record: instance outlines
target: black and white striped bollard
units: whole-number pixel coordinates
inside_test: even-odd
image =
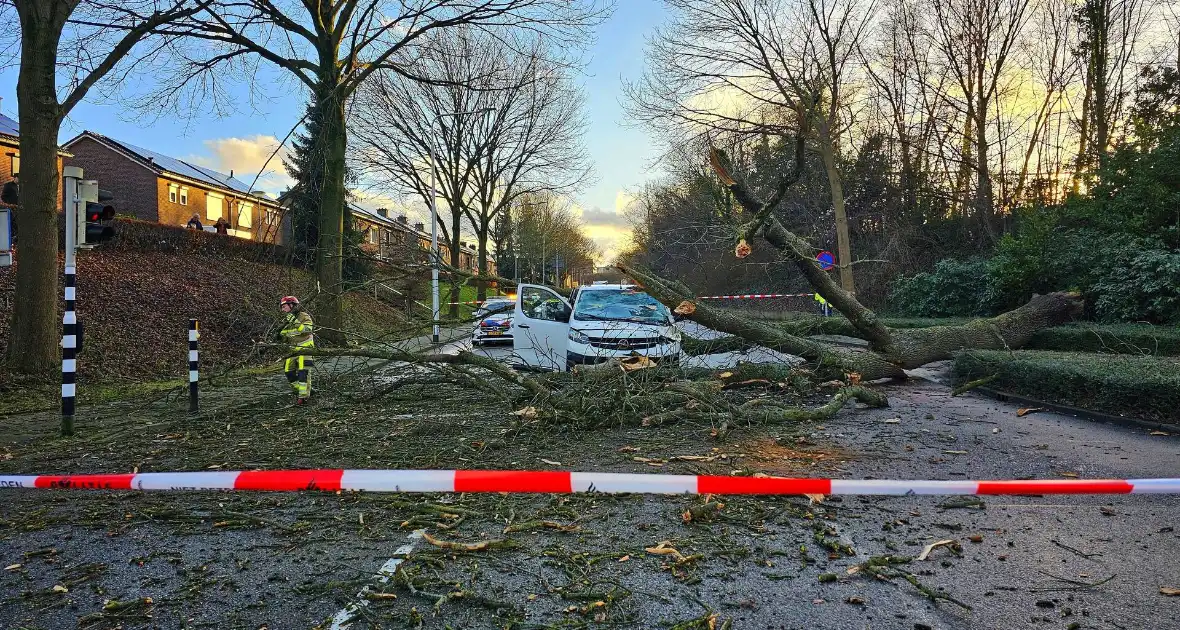
[[[188,358],[189,372],[189,411],[194,413],[198,411],[199,404],[198,399],[198,383],[199,377],[198,354],[199,326],[197,319],[190,319],[188,338],[189,342],[189,354]]]
[[[75,409],[77,354],[77,321],[75,305],[76,293],[76,268],[71,265],[65,267],[64,288],[65,310],[63,318],[62,365],[61,432],[63,436],[73,435]]]

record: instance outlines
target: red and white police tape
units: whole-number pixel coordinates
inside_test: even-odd
[[[703,296],[698,297],[698,299],[707,300],[730,299],[770,299],[796,297],[809,297],[815,295],[812,293],[801,293],[799,294],[755,294],[733,295]]]
[[[307,470],[168,472],[125,474],[0,476],[0,488],[54,488],[165,491],[169,490],[350,491],[389,492],[618,493],[669,494],[794,495],[808,494],[843,495],[1027,495],[1066,494],[1180,494],[1180,478],[1127,479],[951,480],[843,480],[837,479],[568,472],[558,471],[378,470],[317,469]]]

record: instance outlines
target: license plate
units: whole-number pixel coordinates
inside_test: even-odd
[[[504,333],[503,332],[498,330],[493,330],[486,333],[490,336],[500,336]]]

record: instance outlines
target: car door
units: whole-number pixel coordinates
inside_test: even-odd
[[[537,285],[521,284],[519,288],[510,330],[512,335],[514,354],[517,360],[525,366],[544,369],[566,370],[566,355],[569,331],[569,319],[572,309],[566,300],[550,288]]]

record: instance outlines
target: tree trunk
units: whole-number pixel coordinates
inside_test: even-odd
[[[1008,350],[1023,347],[1037,330],[1066,323],[1082,313],[1082,301],[1076,293],[1053,293],[1046,295],[1038,295],[1021,307],[989,319],[976,320],[962,325],[899,330],[891,329],[893,352],[885,356],[887,360],[904,368],[913,368],[935,361],[951,358],[953,353],[962,349],[987,349]]]
[[[343,252],[344,208],[346,199],[345,180],[346,170],[345,159],[347,143],[344,100],[334,88],[326,97],[322,97],[324,115],[321,140],[316,144],[324,148],[324,180],[322,184],[316,269],[320,292],[314,309],[317,319],[317,335],[330,343],[342,344],[344,340],[343,304],[341,297],[343,289]],[[321,84],[335,86],[330,78]]]
[[[22,33],[21,65],[17,88],[20,131],[20,204],[14,213],[20,240],[17,250],[15,299],[8,350],[8,363],[14,370],[29,373],[51,369],[57,360],[58,249],[59,239],[57,213],[60,194],[60,176],[57,166],[57,139],[61,121],[55,83],[57,49],[64,21],[72,9],[73,3],[23,2],[18,4]]]
[[[462,270],[461,261],[461,229],[462,213],[456,204],[452,209],[452,224],[450,250],[450,263],[453,268]],[[458,319],[459,315],[460,287],[458,277],[452,274],[452,279],[450,297],[449,316],[453,319]]]
[[[993,202],[989,163],[989,142],[987,136],[986,100],[981,96],[976,109],[977,117],[975,124],[975,143],[976,147],[975,158],[976,183],[975,208],[984,234],[993,239],[996,232],[993,217]]]
[[[477,271],[479,276],[488,276],[488,254],[487,250],[488,238],[486,226],[478,235],[477,252]],[[487,296],[487,283],[481,280],[477,286],[477,300],[481,302],[485,300]]]
[[[712,329],[739,337],[776,351],[801,357],[816,364],[818,372],[827,377],[840,377],[849,372],[858,372],[866,381],[887,378],[905,378],[904,371],[872,353],[854,351],[791,335],[766,324],[717,309],[696,301],[691,291],[676,282],[666,280],[637,268],[621,264],[616,267],[624,274],[638,282],[648,294],[673,309],[685,300],[694,303],[695,311],[689,316],[692,320]]]
[[[815,364],[818,372],[825,377],[840,377],[847,373],[857,372],[864,380],[907,377],[904,370],[918,367],[934,361],[949,359],[957,351],[964,349],[1015,349],[1025,345],[1037,330],[1065,323],[1080,314],[1082,303],[1077,295],[1062,293],[1036,296],[1024,306],[990,319],[976,320],[963,325],[900,330],[881,327],[887,338],[882,342],[870,340],[871,352],[849,350],[814,340],[791,335],[776,327],[742,316],[718,310],[697,301],[689,290],[680,285],[641,270],[620,264],[618,269],[642,285],[645,291],[669,307],[674,308],[686,301],[693,304],[694,309],[689,318],[707,327],[783,353],[799,356]],[[876,317],[853,299],[856,306]],[[706,342],[688,345],[706,346]]]
[[[968,182],[972,161],[972,153],[971,149],[974,144],[973,137],[973,112],[968,110],[964,127],[961,148],[961,159],[955,185],[955,201],[962,210],[962,216],[966,218],[968,205],[967,196]]]
[[[905,376],[904,369],[948,358],[957,350],[968,348],[1017,348],[1025,344],[1036,330],[1066,322],[1081,313],[1082,303],[1079,295],[1059,293],[1036,297],[1023,307],[988,320],[979,320],[963,325],[899,331],[886,328],[874,312],[860,304],[851,293],[839,287],[814,259],[814,250],[803,239],[786,229],[775,216],[767,216],[759,233],[798,267],[817,292],[831,303],[869,343],[871,352],[853,352],[840,350],[815,341],[794,336],[746,318],[716,311],[705,305],[696,303],[686,287],[620,264],[620,270],[639,281],[652,296],[674,309],[686,300],[691,306],[685,314],[704,325],[782,352],[796,355],[817,363],[820,370],[830,373],[834,368],[857,372],[865,379]],[[764,206],[735,174],[726,172],[716,161],[713,166],[725,180],[731,181],[730,190],[748,212],[756,213]]]
[[[1088,141],[1090,130],[1090,113],[1092,106],[1093,84],[1093,62],[1091,58],[1087,64],[1083,86],[1082,107],[1079,122],[1078,151],[1073,177],[1072,188],[1075,195],[1080,192],[1086,168],[1088,164],[1087,153],[1089,148]]]
[[[837,262],[841,287],[849,293],[855,294],[850,243],[850,235],[841,178],[836,161],[834,141],[826,132],[821,132],[819,142],[822,159],[828,179],[831,199],[834,211],[837,240]]]

